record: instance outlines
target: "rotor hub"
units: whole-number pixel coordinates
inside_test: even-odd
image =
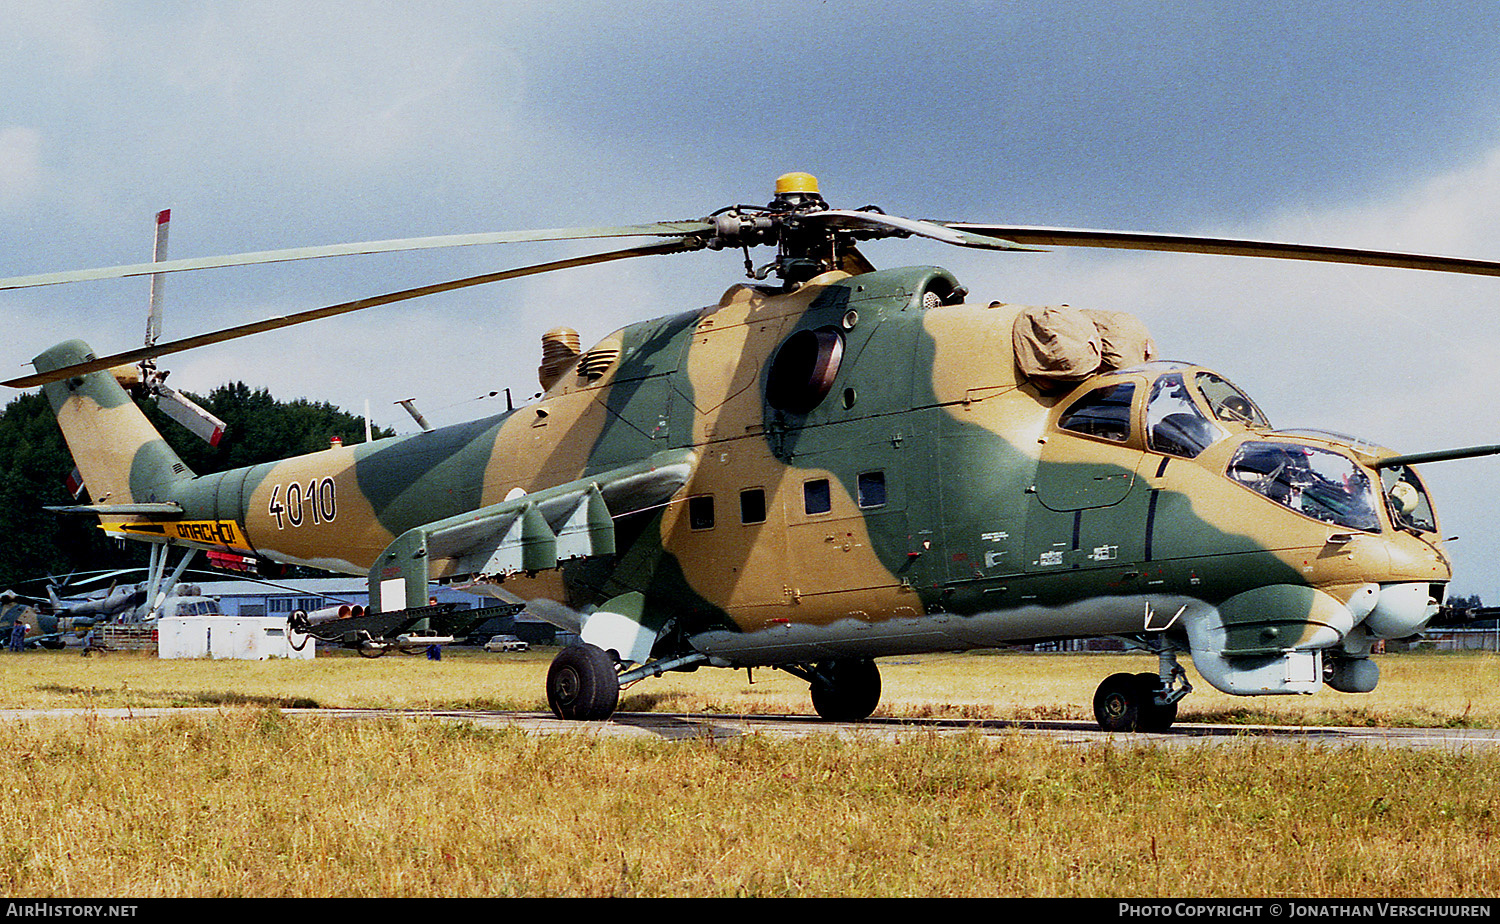
[[[746,271],[751,278],[764,279],[773,274],[789,285],[795,285],[840,265],[846,250],[852,246],[852,235],[817,221],[803,220],[810,216],[829,211],[829,206],[820,193],[817,178],[809,173],[792,171],[777,178],[772,201],[763,207],[742,205],[725,208],[710,217],[714,234],[704,242],[709,249],[741,248],[746,251]],[[756,269],[747,254],[750,246],[775,245],[779,249],[776,259],[764,267]]]

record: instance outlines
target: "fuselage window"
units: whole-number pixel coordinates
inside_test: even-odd
[[[879,507],[885,505],[887,498],[885,478],[883,471],[875,471],[858,474],[857,487],[858,507],[865,509]]]
[[[831,508],[831,494],[829,481],[825,478],[804,483],[804,490],[805,512],[809,514],[820,514],[829,512]]]
[[[766,521],[766,502],[764,489],[754,488],[745,490],[740,493],[740,500],[741,522],[745,524],[760,523]]]
[[[1131,410],[1135,388],[1134,383],[1122,383],[1095,389],[1069,407],[1059,419],[1058,428],[1068,431],[1119,442],[1128,441],[1130,434]]]
[[[688,504],[689,520],[690,527],[695,530],[711,529],[715,524],[714,500],[712,495],[697,495],[689,498]]]

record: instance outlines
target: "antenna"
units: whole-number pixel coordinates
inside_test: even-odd
[[[400,405],[409,413],[420,428],[425,432],[429,432],[433,429],[422,414],[417,410],[414,404],[415,398],[409,398],[394,402]]]

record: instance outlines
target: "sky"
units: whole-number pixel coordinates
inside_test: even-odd
[[[1500,259],[1500,5],[1409,2],[1026,2],[941,0],[696,2],[109,2],[0,0],[0,276],[148,261],[156,211],[171,208],[171,257],[440,234],[697,218],[728,204],[768,202],[776,175],[809,170],[835,208],[876,204],[908,217],[1238,236]],[[997,255],[911,240],[865,246],[877,266],[943,264],[981,300],[1107,308],[1141,316],[1164,356],[1208,364],[1252,394],[1277,426],[1330,428],[1407,452],[1500,442],[1491,396],[1500,334],[1500,279],[1235,258],[1077,250]],[[204,392],[228,380],[336,404],[406,432],[415,427],[394,402],[409,397],[439,426],[503,410],[503,388],[521,399],[535,393],[540,333],[566,323],[590,343],[629,322],[708,304],[743,275],[734,252],[652,258],[502,283],[369,311],[164,359],[176,388]],[[165,284],[165,339],[470,274],[590,252],[590,244],[522,244],[175,274]],[[83,337],[102,354],[142,343],[149,283],[133,279],[0,293],[0,372],[25,374],[34,355],[63,338]],[[1499,457],[1426,466],[1455,562],[1455,591],[1500,600]]]

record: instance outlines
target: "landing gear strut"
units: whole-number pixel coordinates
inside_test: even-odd
[[[561,719],[595,721],[610,718],[618,704],[620,685],[614,657],[596,646],[584,644],[564,648],[551,663],[547,679],[547,692],[549,704],[554,714]]]

